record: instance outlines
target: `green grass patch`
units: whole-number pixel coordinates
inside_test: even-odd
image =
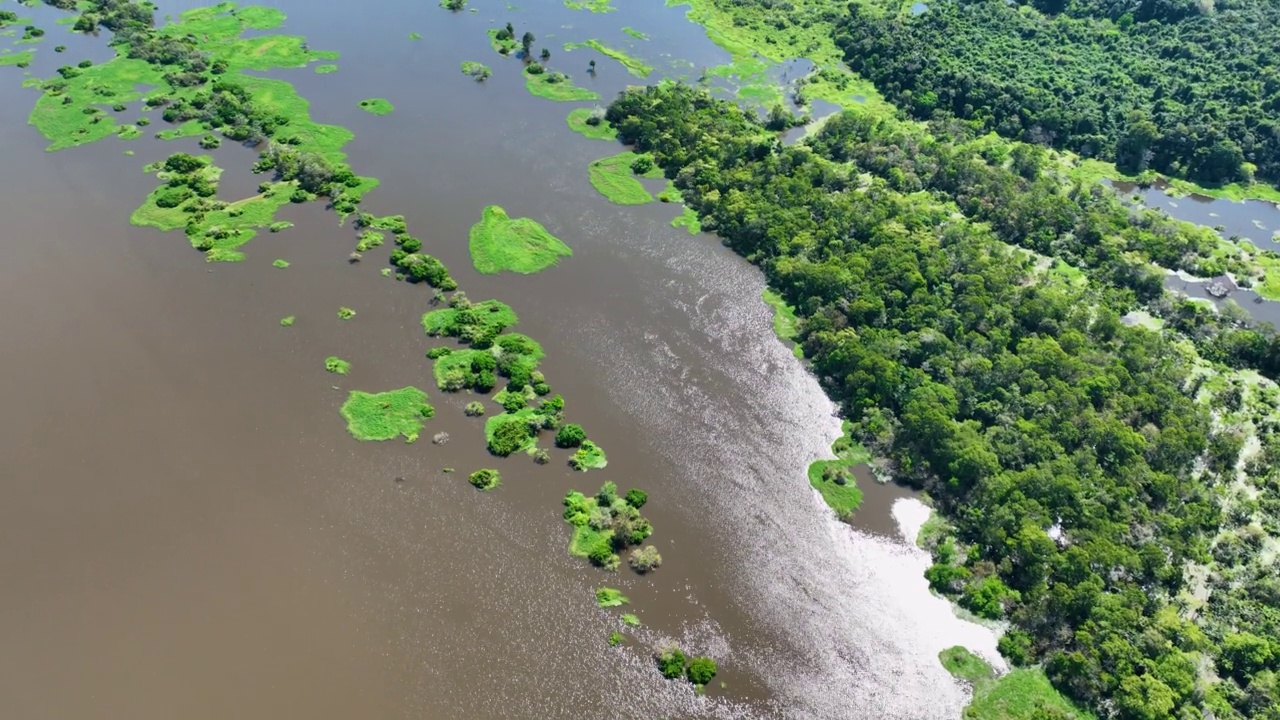
[[[347,420],[349,433],[359,441],[383,441],[402,436],[409,442],[416,441],[424,421],[434,416],[434,409],[427,402],[426,393],[414,387],[410,386],[401,389],[379,393],[369,393],[361,391],[352,391],[341,409],[342,416]]]
[[[347,361],[335,356],[331,356],[325,359],[325,366],[327,371],[333,373],[341,375],[347,375],[351,368],[351,364]]]
[[[340,320],[348,320],[354,318],[357,313],[352,309],[344,306],[339,308],[337,315]]]
[[[691,235],[696,235],[702,232],[702,227],[697,212],[686,206],[680,215],[672,220],[671,226],[677,228],[684,228]]]
[[[409,35],[409,39],[414,40],[422,40],[422,35],[417,32],[411,32]]]
[[[953,676],[971,683],[975,683],[992,678],[994,674],[992,667],[983,659],[961,646],[955,646],[939,652],[939,658],[942,664]]]
[[[30,64],[34,59],[34,53],[30,50],[25,50],[21,52],[1,55],[0,56],[0,67],[7,66],[25,66]]]
[[[624,52],[607,46],[595,39],[590,39],[583,42],[577,42],[565,43],[563,47],[567,51],[582,48],[590,48],[622,64],[631,75],[640,78],[645,78],[653,72],[653,67],[636,58],[631,57]]]
[[[475,269],[482,274],[494,274],[504,271],[532,274],[556,265],[562,257],[572,256],[572,250],[537,222],[528,218],[510,218],[501,206],[491,205],[484,209],[481,221],[471,227],[469,238],[469,247]]]
[[[817,460],[809,466],[807,473],[811,485],[818,490],[824,500],[836,513],[841,520],[848,521],[860,505],[862,500],[862,492],[857,488],[853,470],[855,466],[867,462],[871,454],[849,435],[851,425],[846,420],[843,426],[844,434],[833,443],[832,450],[838,458],[832,460]]]
[[[975,683],[973,699],[963,712],[964,720],[1022,720],[1035,717],[1050,717],[1065,720],[1097,720],[1093,714],[1079,708],[1054,688],[1041,668],[1037,668],[1017,669],[995,680],[982,680]]]
[[[196,120],[192,120],[179,125],[157,132],[156,137],[162,140],[167,141],[192,137],[198,137],[205,134],[206,130],[203,124]]]
[[[648,40],[649,36],[642,32],[628,26],[623,26],[622,32],[634,38],[641,40]]]
[[[495,28],[487,31],[491,47],[500,54],[505,55],[510,55],[515,53],[521,46],[520,42],[512,38],[508,38],[500,37],[500,30]]]
[[[460,66],[462,73],[469,76],[478,81],[484,80],[491,76],[491,70],[487,65],[474,61],[463,61]]]
[[[282,269],[288,268],[291,264],[285,260],[281,259],[275,259],[272,264],[275,268]]]
[[[569,463],[573,469],[584,472],[593,469],[603,469],[607,464],[607,458],[602,448],[591,440],[584,440],[570,459]]]
[[[373,115],[384,116],[390,114],[394,111],[394,105],[388,100],[381,98],[371,98],[359,102],[359,107],[363,110]]]
[[[625,151],[616,155],[594,161],[588,167],[590,181],[594,188],[612,202],[622,205],[637,205],[652,202],[655,198],[637,179],[633,166],[640,158],[649,156],[635,153],[631,151]],[[661,177],[661,171],[654,164],[651,169],[647,170],[643,177]]]
[[[631,627],[640,627],[641,622],[637,615],[631,613],[627,613],[620,616],[623,623]]]
[[[793,351],[796,357],[803,358],[803,351],[795,341],[798,334],[798,318],[793,308],[777,293],[771,289],[766,287],[762,294],[762,299],[774,310],[773,323],[773,328],[776,335],[785,342],[792,344]],[[685,213],[691,212],[687,207]],[[696,212],[694,220],[696,223]]]
[[[279,324],[283,327],[290,327],[294,324],[296,320],[296,316],[286,316],[279,321]]]
[[[531,94],[544,99],[560,102],[580,102],[597,100],[601,97],[595,92],[588,89],[575,86],[569,76],[559,72],[530,73],[527,69],[524,73],[526,81],[526,87]]]
[[[470,386],[468,379],[474,382],[473,362],[477,355],[490,354],[488,350],[482,350],[460,349],[435,359],[433,363],[433,374],[439,389],[447,391],[455,391]],[[457,377],[463,377],[462,382],[456,381]]]
[[[577,108],[570,112],[567,118],[567,124],[573,131],[577,132],[590,139],[613,141],[617,139],[617,131],[603,116],[603,112],[587,108]],[[593,117],[597,121],[592,123]]]
[[[605,13],[617,10],[611,4],[612,0],[564,0],[564,7],[575,10],[586,10],[593,13]]]
[[[339,68],[337,64],[320,64],[315,67],[314,72],[317,74],[331,74],[337,72]]]
[[[599,608],[619,607],[630,602],[628,598],[618,589],[606,587],[596,589],[595,594],[598,606]]]

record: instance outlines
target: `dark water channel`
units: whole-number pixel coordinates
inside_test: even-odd
[[[384,181],[365,203],[372,213],[401,213],[474,299],[499,298],[518,310],[522,331],[544,343],[547,378],[610,456],[607,469],[578,475],[564,466],[488,456],[479,422],[461,413],[469,398],[435,391],[419,321],[430,292],[379,276],[387,247],[349,266],[354,234],[314,203],[284,210],[296,227],[252,241],[244,263],[207,265],[182,236],[131,227],[127,216],[155,185],[139,168],[178,150],[196,151],[195,141],[114,140],[49,155],[26,119],[36,91],[20,89],[22,70],[0,67],[0,303],[0,395],[0,574],[0,702],[13,718],[597,718],[709,717],[957,718],[967,694],[937,663],[938,650],[959,643],[994,657],[992,633],[960,620],[925,587],[926,555],[903,540],[898,527],[919,524],[919,508],[898,489],[862,481],[868,497],[854,528],[836,522],[804,479],[808,462],[826,455],[840,425],[814,379],[772,335],[760,273],[708,236],[694,238],[668,225],[678,207],[613,207],[587,183],[586,165],[616,149],[569,132],[563,118],[574,105],[536,100],[525,91],[516,64],[492,53],[483,31],[510,20],[552,50],[552,63],[607,97],[636,80],[602,57],[595,79],[580,71],[591,51],[559,52],[562,42],[595,38],[637,54],[668,76],[728,60],[679,9],[648,2],[598,16],[546,2],[452,14],[423,2],[268,1],[290,15],[283,31],[307,36],[313,48],[341,50],[340,72],[285,71],[320,120],[350,127],[358,138],[346,148],[356,170]],[[652,576],[605,575],[566,555],[560,499],[569,488],[592,491],[606,480],[646,488],[664,566]],[[540,221],[576,250],[560,267],[534,276],[478,276],[470,269],[466,230],[493,203]],[[412,384],[428,389],[437,411],[417,443],[356,443],[337,412],[348,389],[385,390]],[[672,641],[720,660],[723,683],[702,696],[655,673],[649,649]],[[64,62],[110,57],[103,40],[70,35],[44,7],[28,11],[49,33],[30,72],[45,78]],[[644,624],[626,648],[605,646],[618,614],[595,608],[593,586],[622,587]],[[223,198],[252,193],[252,151],[229,143],[214,153],[224,168]],[[463,478],[479,466],[502,469],[502,489],[480,496]],[[462,59],[490,63],[494,78],[479,86],[457,71]],[[379,119],[356,109],[364,97],[388,97],[398,110]],[[328,354],[353,362],[347,378],[323,371]],[[161,15],[200,4],[161,1]],[[622,34],[624,24],[651,35],[647,42]],[[336,319],[339,305],[358,311],[349,323]]]

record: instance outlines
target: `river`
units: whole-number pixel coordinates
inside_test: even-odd
[[[898,488],[871,484],[853,527],[837,522],[805,480],[806,464],[825,455],[840,426],[816,381],[773,335],[760,273],[715,240],[669,227],[676,206],[611,206],[587,183],[586,164],[616,150],[568,131],[563,117],[573,106],[530,97],[514,65],[489,49],[484,30],[510,20],[553,51],[552,63],[607,98],[637,80],[603,57],[595,78],[582,71],[590,51],[563,52],[562,42],[594,38],[634,52],[671,78],[729,60],[682,11],[654,1],[596,15],[546,1],[453,14],[423,1],[267,2],[289,14],[283,32],[305,35],[313,48],[342,51],[337,74],[277,71],[312,102],[312,117],[353,129],[353,168],[384,182],[364,203],[374,214],[401,213],[475,300],[496,297],[515,307],[523,331],[545,345],[547,379],[610,456],[607,469],[584,474],[486,454],[479,423],[462,415],[468,397],[435,391],[419,322],[430,293],[378,275],[386,248],[351,266],[352,233],[316,203],[284,209],[295,227],[251,241],[244,263],[207,265],[182,236],[131,227],[127,217],[155,185],[139,168],[178,150],[196,152],[195,141],[116,140],[51,154],[25,119],[37,91],[20,89],[22,70],[0,67],[0,217],[6,218],[0,274],[0,385],[8,410],[0,416],[0,567],[8,583],[0,601],[0,693],[10,718],[204,718],[651,718],[656,717],[957,718],[968,694],[937,662],[938,650],[961,643],[996,661],[992,632],[959,619],[922,579],[929,557],[904,538],[897,517],[919,522],[919,504]],[[560,499],[568,489],[593,490],[606,479],[646,489],[664,566],[651,576],[600,573],[566,554]],[[471,270],[465,238],[488,203],[540,221],[576,251],[557,268],[532,276],[479,276]],[[337,413],[348,389],[383,390],[410,384],[428,389],[437,412],[418,443],[356,443]],[[45,78],[66,61],[110,58],[104,39],[72,35],[43,7],[22,10],[49,32],[30,71]],[[648,650],[670,640],[720,661],[721,673],[705,696],[656,674]],[[606,647],[617,617],[596,608],[592,589],[605,583],[622,588],[644,624],[627,647]],[[216,151],[225,198],[253,193],[252,152],[229,142]],[[480,496],[462,478],[482,465],[503,470],[501,490]],[[490,63],[495,75],[482,86],[457,72],[462,59]],[[355,107],[365,97],[390,98],[397,112],[374,118]],[[324,372],[328,354],[353,362],[347,378]],[[161,0],[159,16],[200,4]],[[338,306],[356,308],[355,320],[338,321]],[[648,42],[624,35],[623,25],[650,34]],[[427,439],[441,430],[453,438],[442,446]]]

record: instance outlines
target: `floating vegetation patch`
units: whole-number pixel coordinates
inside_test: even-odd
[[[573,85],[572,80],[568,75],[558,72],[545,72],[540,65],[534,63],[525,68],[526,87],[530,93],[538,97],[559,102],[579,102],[597,100],[601,97],[593,91]]]
[[[325,366],[327,371],[333,373],[341,375],[347,375],[351,368],[351,364],[347,361],[335,356],[331,356],[325,359]]]
[[[567,118],[567,123],[570,128],[590,139],[605,140],[616,140],[617,134],[616,130],[605,118],[605,112],[603,108],[577,108],[570,112]]]
[[[422,391],[412,386],[380,393],[352,391],[341,409],[342,416],[347,420],[349,433],[360,441],[383,441],[402,436],[410,443],[416,440],[425,421],[434,415],[434,409],[427,402],[427,395]]]
[[[652,202],[654,197],[636,177],[662,177],[661,169],[656,166],[648,154],[638,154],[631,151],[625,151],[616,155],[594,161],[589,166],[589,179],[594,188],[612,202],[622,205],[637,205]]]
[[[470,229],[469,247],[475,269],[482,274],[494,274],[504,271],[532,274],[556,265],[562,257],[572,256],[572,251],[567,245],[550,233],[540,223],[528,218],[510,218],[502,207],[491,205],[484,209],[481,220]]]
[[[359,107],[365,111],[373,115],[384,116],[392,113],[395,109],[393,104],[388,100],[381,98],[371,98],[359,102]]]
[[[631,57],[623,51],[611,48],[594,39],[590,39],[583,42],[575,42],[565,43],[563,47],[567,51],[582,48],[591,48],[623,65],[629,73],[636,77],[644,78],[653,72],[653,67],[636,58]]]

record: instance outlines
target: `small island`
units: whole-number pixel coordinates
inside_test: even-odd
[[[606,482],[595,495],[589,497],[578,491],[571,491],[564,497],[564,519],[574,529],[569,544],[569,554],[590,560],[593,565],[609,570],[617,570],[622,560],[617,553],[640,544],[652,534],[652,524],[640,514],[639,509],[648,498],[642,491],[633,489],[623,497],[618,497],[615,483]],[[656,554],[656,549],[648,551],[649,546],[643,550]]]
[[[434,409],[427,401],[426,393],[415,387],[410,386],[397,390],[375,393],[352,391],[341,409],[341,414],[347,420],[349,433],[359,441],[384,441],[402,435],[409,444],[417,439],[424,421],[434,416]]]
[[[392,113],[395,109],[393,104],[388,100],[381,98],[373,98],[360,101],[359,107],[369,113],[380,116],[384,116]]]
[[[654,201],[654,197],[636,177],[655,178],[662,178],[662,170],[655,165],[650,155],[626,151],[616,155],[593,161],[588,168],[590,181],[594,188],[612,202],[621,205],[635,205],[646,204]]]
[[[510,218],[502,207],[491,205],[484,209],[481,220],[470,229],[469,246],[475,269],[482,274],[496,274],[503,271],[532,274],[556,265],[562,257],[572,256],[572,249],[545,229],[540,223],[528,218]]]

